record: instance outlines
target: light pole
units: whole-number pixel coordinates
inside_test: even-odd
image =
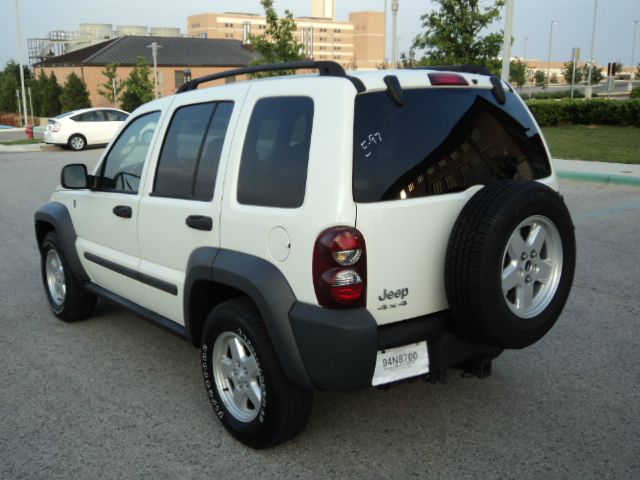
[[[550,24],[550,28],[549,45],[548,53],[547,72],[547,82],[551,83],[550,82],[550,71],[551,55],[552,49],[553,31],[553,26],[559,22],[551,20]]]
[[[392,43],[392,62],[393,68],[397,68],[398,54],[398,49],[397,26],[397,17],[399,6],[399,0],[392,0],[392,4],[391,8],[392,8],[393,15],[392,36],[393,34]]]
[[[151,48],[152,50],[154,81],[154,98],[158,100],[158,70],[157,63],[158,49],[163,47],[154,41],[152,44],[147,46],[147,48]]]
[[[528,84],[529,82],[527,62],[527,49],[529,37],[525,37],[524,46],[524,56],[523,58],[524,66],[525,84]],[[529,100],[531,96],[531,85],[529,85]]]
[[[503,56],[501,76],[502,80],[509,82],[511,55],[512,47],[513,27],[514,5],[514,0],[507,0],[506,7],[506,12],[505,27],[503,41]]]
[[[387,18],[388,4],[388,0],[384,0],[384,43],[383,58],[383,62],[386,66],[387,64],[387,59],[388,61],[387,52],[387,28]]]
[[[636,36],[637,32],[637,27],[640,22],[640,20],[639,20],[632,21],[633,25],[634,25],[632,46],[631,63],[632,71],[630,76],[631,80],[634,80],[635,76],[635,72],[636,71],[632,70],[636,68],[635,59]]]
[[[594,7],[594,14],[593,21],[592,36],[590,56],[590,60],[589,64],[588,73],[587,86],[585,90],[585,98],[591,98],[592,94],[592,89],[591,85],[592,73],[594,58],[595,43],[596,31],[597,18],[598,6],[598,0],[595,0]]]
[[[16,10],[16,27],[18,54],[20,72],[20,76],[22,95],[22,111],[24,115],[24,125],[26,126],[28,122],[27,113],[27,105],[25,84],[23,63],[22,56],[21,32],[20,28],[19,5],[19,0],[15,0]]]

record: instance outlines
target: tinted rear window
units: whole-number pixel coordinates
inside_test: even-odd
[[[549,161],[540,134],[526,109],[512,93],[507,92],[506,105],[498,105],[490,90],[470,89],[405,89],[406,104],[400,107],[390,99],[386,92],[378,92],[357,96],[355,108],[353,193],[355,202],[373,202],[411,198],[462,191],[473,185],[486,184],[499,179],[538,179],[550,175]]]
[[[305,193],[314,108],[313,99],[306,97],[273,97],[259,100],[254,107],[244,143],[239,175],[237,199],[240,204],[286,208],[297,208],[303,204]]]

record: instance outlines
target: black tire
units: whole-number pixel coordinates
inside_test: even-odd
[[[41,271],[44,289],[52,311],[56,317],[64,321],[69,322],[85,319],[93,315],[96,304],[96,297],[84,289],[82,285],[78,282],[70,268],[66,258],[64,252],[60,246],[57,235],[54,231],[47,233],[41,247]],[[49,284],[47,272],[47,261],[55,259],[54,252],[62,269],[59,273],[64,280],[65,291],[64,295],[54,297],[53,289]]]
[[[553,326],[562,311],[570,292],[574,274],[576,249],[573,223],[562,197],[550,188],[536,181],[506,180],[494,183],[479,190],[464,207],[453,228],[447,250],[445,270],[445,284],[447,297],[453,318],[462,335],[476,341],[480,341],[503,348],[522,348],[537,342]],[[530,251],[525,235],[532,236],[535,227],[530,227],[528,235],[526,225],[530,218],[546,226],[551,233],[539,252]],[[519,277],[519,286],[510,290],[502,278],[507,268]],[[556,267],[547,267],[555,273],[537,283],[536,277],[543,261]],[[523,258],[512,259],[508,247],[523,239]],[[534,294],[525,302],[516,297],[528,286]],[[554,252],[555,262],[550,259],[549,251]],[[528,311],[523,307],[530,303],[532,308]],[[523,311],[518,312],[521,304]]]
[[[233,299],[220,304],[211,311],[204,326],[201,345],[201,357],[205,386],[215,413],[228,431],[243,444],[255,449],[268,448],[291,439],[301,432],[308,422],[311,412],[313,397],[312,393],[298,388],[287,379],[280,365],[260,315],[254,304],[249,299]],[[255,418],[239,418],[231,411],[235,408],[229,396],[234,394],[238,387],[222,375],[216,375],[213,361],[214,351],[218,354],[227,349],[215,348],[217,339],[222,346],[230,334],[240,339],[249,359],[253,357],[257,366],[255,380],[252,384],[259,388],[261,395],[259,407],[247,401],[250,416],[253,409]],[[226,394],[226,404],[221,393]],[[232,377],[234,382],[240,377]],[[241,378],[237,383],[242,384]]]
[[[69,139],[67,144],[69,148],[75,151],[80,151],[85,149],[87,145],[86,139],[83,135],[77,134],[73,134]]]

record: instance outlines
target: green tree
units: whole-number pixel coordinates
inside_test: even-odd
[[[18,112],[17,103],[16,92],[19,88],[19,84],[13,75],[3,71],[0,75],[0,112]]]
[[[598,66],[598,64],[594,62],[591,74],[591,84],[596,85],[600,83],[603,79],[604,75],[602,71],[602,67]],[[589,72],[588,74],[589,68],[589,63],[586,63],[582,68],[583,76],[584,80],[588,82]]]
[[[556,72],[553,72],[550,77],[549,82],[550,80],[550,83],[558,84],[559,82],[558,76]]]
[[[296,24],[293,18],[293,14],[289,10],[285,10],[285,14],[283,18],[279,18],[275,10],[273,0],[261,0],[260,4],[264,7],[267,27],[263,35],[250,35],[250,40],[253,47],[258,56],[252,63],[253,65],[290,62],[304,59],[303,50],[303,45],[295,40],[294,33],[296,30]],[[258,77],[284,75],[294,73],[290,71],[278,71],[276,72],[266,72],[254,75]]]
[[[137,64],[124,82],[124,89],[121,98],[121,108],[126,111],[131,112],[141,105],[154,99],[154,93],[153,82],[150,77],[150,71],[149,62],[143,57],[139,57]]]
[[[67,80],[62,90],[62,94],[60,96],[60,102],[63,111],[68,111],[91,107],[91,103],[88,90],[85,83],[73,72],[67,76]]]
[[[527,68],[526,63],[519,59],[511,62],[510,71],[510,82],[516,84],[520,89],[526,84],[527,76]]]
[[[18,63],[13,60],[9,60],[9,61],[6,65],[3,73],[5,74],[12,75],[15,79],[18,84],[20,84],[20,68]],[[25,83],[29,81],[32,77],[31,72],[27,66],[23,66],[24,75]]]
[[[101,84],[98,93],[105,98],[106,98],[109,103],[114,105],[117,108],[120,95],[124,87],[124,82],[116,80],[118,64],[116,63],[112,63],[105,66],[105,70],[102,71],[103,76],[107,79],[105,83]],[[114,96],[114,89],[115,91],[115,99]]]
[[[562,71],[566,83],[571,84],[572,80],[573,72],[574,69],[572,60],[564,63],[564,67]],[[575,83],[577,84],[581,82],[583,78],[583,71],[580,67],[576,67],[575,74]]]
[[[546,73],[542,70],[536,70],[534,74],[534,80],[535,84],[537,87],[541,87],[544,89],[546,89],[548,85],[548,79]]]
[[[61,111],[60,97],[62,93],[62,89],[57,80],[56,74],[52,72],[48,77],[43,72],[40,77],[44,76],[40,98],[41,105],[40,116],[45,117],[53,117],[59,115]]]
[[[501,63],[499,56],[502,46],[502,32],[484,33],[493,23],[500,19],[500,10],[504,5],[504,0],[496,0],[489,6],[481,7],[480,0],[434,0],[441,6],[430,13],[421,16],[422,24],[425,31],[414,39],[413,48],[425,49],[425,56],[421,61],[422,65],[445,64],[476,64],[485,65],[495,72],[499,72]]]

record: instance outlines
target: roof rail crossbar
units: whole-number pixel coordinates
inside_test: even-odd
[[[491,76],[493,75],[489,69],[486,66],[469,64],[470,65],[462,65],[440,66],[434,66],[416,67],[415,69],[423,70],[446,71],[465,73],[477,74]]]
[[[241,75],[265,72],[289,70],[318,69],[321,76],[328,76],[341,77],[350,79],[341,65],[336,62],[330,61],[321,61],[307,60],[303,61],[274,64],[268,64],[249,66],[213,74],[194,79],[187,82],[177,89],[176,93],[180,93],[197,89],[199,85],[220,79]]]

